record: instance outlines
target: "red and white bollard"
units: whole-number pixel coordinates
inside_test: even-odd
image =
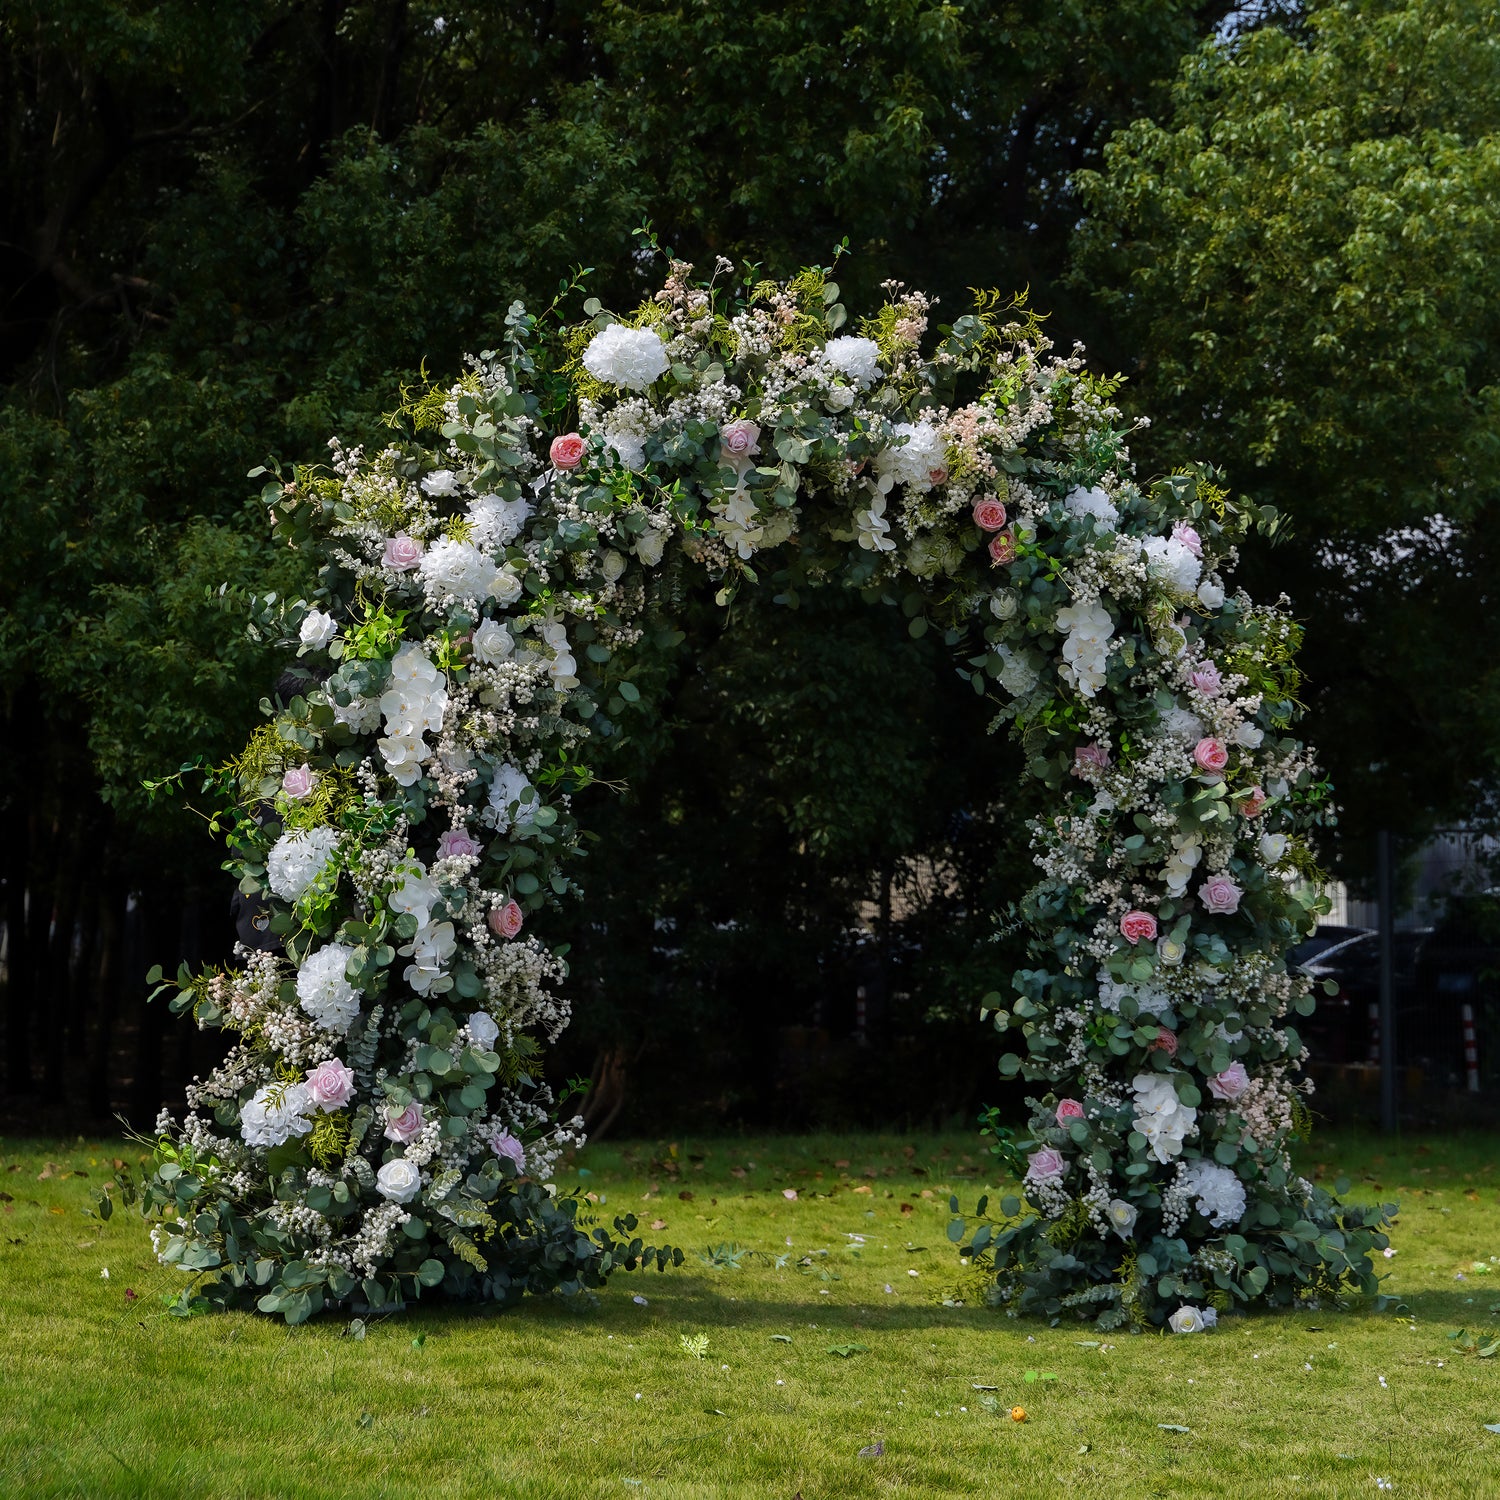
[[[1480,1093],[1477,1041],[1473,1007],[1471,1003],[1464,1003],[1461,1008],[1464,1054],[1467,1078],[1467,1090],[1471,1093]]]

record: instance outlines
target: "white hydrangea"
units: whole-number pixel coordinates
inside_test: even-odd
[[[1201,719],[1189,710],[1181,707],[1175,707],[1165,711],[1161,718],[1161,725],[1164,732],[1168,737],[1186,744],[1195,744],[1204,737],[1204,726]]]
[[[1013,697],[1024,697],[1032,691],[1039,679],[1039,674],[1023,654],[1003,644],[994,647],[995,654],[1000,658],[1002,666],[997,679],[1001,687]]]
[[[1088,517],[1097,522],[1103,522],[1111,531],[1117,527],[1120,513],[1104,489],[1098,486],[1086,489],[1080,486],[1073,489],[1064,499],[1064,507],[1070,515],[1076,518]]]
[[[268,1084],[259,1089],[241,1108],[241,1136],[247,1144],[254,1147],[273,1148],[282,1145],[289,1139],[306,1135],[313,1129],[313,1121],[308,1117],[315,1112],[315,1106],[306,1084]]]
[[[619,324],[611,324],[593,337],[585,351],[582,361],[588,372],[601,382],[634,391],[644,391],[670,367],[664,343],[653,329],[631,329]]]
[[[362,735],[373,733],[380,727],[381,715],[379,699],[355,696],[346,706],[333,701],[332,706],[336,720],[350,728],[354,733]]]
[[[476,497],[467,507],[466,514],[470,532],[470,540],[484,552],[493,553],[509,545],[519,537],[532,512],[531,504],[523,498],[506,500],[495,494],[485,494]]]
[[[1231,1169],[1209,1160],[1200,1158],[1185,1163],[1180,1169],[1179,1182],[1187,1194],[1195,1199],[1198,1211],[1206,1216],[1215,1228],[1224,1228],[1237,1223],[1244,1213],[1246,1205],[1246,1194],[1243,1182]]]
[[[1128,997],[1135,1001],[1139,1014],[1153,1018],[1158,1017],[1170,1004],[1169,997],[1163,992],[1149,985],[1143,984],[1137,985],[1115,981],[1104,971],[1100,969],[1098,979],[1099,986],[1098,1001],[1101,1008],[1112,1013],[1118,1013],[1121,1000]]]
[[[303,962],[295,982],[300,1008],[325,1030],[344,1033],[359,1013],[360,992],[346,977],[347,963],[356,950],[350,945],[334,942],[315,951]]]
[[[1185,1138],[1196,1130],[1196,1109],[1180,1102],[1171,1074],[1143,1072],[1132,1080],[1135,1110],[1134,1128],[1146,1137],[1150,1150],[1159,1162],[1168,1163],[1181,1155]]]
[[[491,665],[499,665],[512,655],[514,648],[514,639],[505,625],[495,620],[486,619],[477,627],[472,639],[473,652],[478,659]]]
[[[274,894],[290,902],[298,901],[328,863],[338,843],[339,833],[331,827],[320,826],[315,828],[289,831],[281,835],[271,849],[267,862],[268,883]]]
[[[1192,594],[1198,587],[1202,566],[1201,561],[1186,544],[1174,537],[1149,537],[1142,540],[1142,551],[1146,559],[1148,576],[1167,586],[1175,594]]]
[[[437,607],[454,600],[482,601],[493,593],[497,584],[498,567],[488,555],[470,542],[444,538],[433,543],[422,556],[418,568],[429,603]]]
[[[1084,697],[1093,697],[1106,680],[1109,641],[1115,630],[1113,618],[1100,601],[1095,600],[1062,608],[1056,616],[1058,627],[1066,633],[1059,674]]]
[[[489,792],[489,807],[483,819],[500,833],[511,827],[512,819],[518,828],[532,824],[539,805],[532,785],[525,773],[509,762],[496,768]],[[534,793],[531,800],[522,801],[524,795],[530,791]]]
[[[866,388],[880,376],[878,345],[871,339],[855,336],[839,336],[828,341],[823,352],[823,360],[826,365]]]
[[[881,476],[890,475],[894,482],[919,493],[925,493],[932,488],[934,473],[945,468],[946,461],[945,448],[940,434],[930,422],[896,424],[892,437],[907,439],[903,445],[886,447],[876,457],[874,463],[875,472]]]
[[[606,448],[614,452],[621,467],[633,472],[641,472],[645,467],[644,436],[631,424],[607,420],[603,432]]]

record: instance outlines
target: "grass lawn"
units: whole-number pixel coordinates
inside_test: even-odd
[[[180,1283],[154,1263],[143,1223],[125,1212],[103,1225],[83,1214],[123,1143],[0,1141],[0,1496],[488,1496],[849,1500],[867,1496],[1334,1496],[1376,1494],[1381,1480],[1412,1496],[1500,1496],[1500,1361],[1463,1353],[1448,1334],[1500,1327],[1500,1175],[1493,1136],[1382,1141],[1327,1137],[1304,1155],[1303,1170],[1353,1177],[1358,1195],[1402,1200],[1387,1288],[1404,1300],[1403,1312],[1323,1311],[1226,1319],[1216,1333],[1187,1337],[1113,1335],[1101,1343],[1087,1326],[1019,1322],[981,1307],[943,1306],[962,1274],[945,1232],[950,1190],[968,1205],[996,1179],[974,1138],[837,1136],[603,1146],[585,1151],[571,1174],[613,1211],[632,1209],[689,1254],[681,1271],[617,1277],[595,1305],[542,1300],[502,1314],[422,1307],[351,1336],[345,1318],[290,1329],[256,1314],[165,1317],[159,1297]],[[758,1253],[737,1267],[708,1265],[698,1252],[731,1243]]]

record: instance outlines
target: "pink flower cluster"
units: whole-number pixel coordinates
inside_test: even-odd
[[[512,939],[521,932],[524,922],[524,915],[518,903],[512,898],[502,906],[491,910],[487,919],[489,927],[496,935],[506,939]]]

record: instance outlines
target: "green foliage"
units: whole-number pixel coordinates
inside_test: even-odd
[[[1379,827],[1419,829],[1436,817],[1473,815],[1476,771],[1493,784],[1500,681],[1492,663],[1450,648],[1454,633],[1485,614],[1500,525],[1500,356],[1500,226],[1492,209],[1500,188],[1500,17],[1491,0],[1331,0],[1308,7],[1305,29],[1214,41],[1184,61],[1167,102],[1113,136],[1102,168],[1076,179],[1089,211],[1076,245],[1076,276],[1108,314],[1137,374],[1131,399],[1153,415],[1154,433],[1138,446],[1152,462],[1173,464],[1212,450],[1235,486],[1294,521],[1299,545],[1250,554],[1251,585],[1286,587],[1308,628],[1311,708],[1356,839]]]

